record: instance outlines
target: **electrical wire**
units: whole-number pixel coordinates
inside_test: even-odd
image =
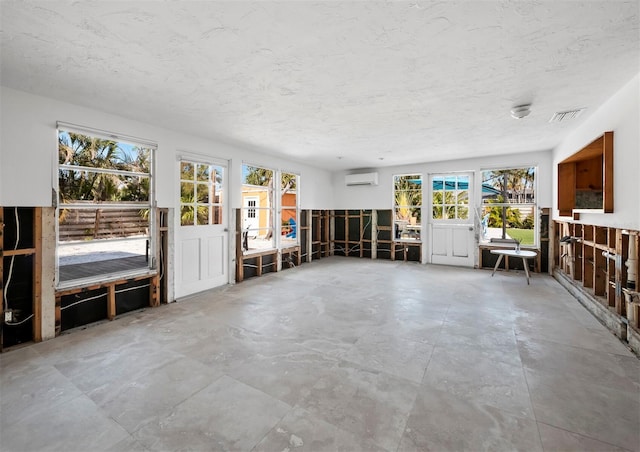
[[[4,303],[4,311],[8,311],[8,300],[7,295],[9,286],[11,281],[14,263],[15,256],[14,254],[11,258],[8,274],[7,280],[5,286],[3,295]],[[20,237],[20,226],[18,212],[17,207],[15,207],[14,211],[16,222],[16,240],[15,245],[13,249],[14,251],[18,249]]]
[[[77,305],[85,302],[97,299],[103,297],[107,296],[107,293],[103,293],[92,297],[82,299],[71,304],[63,307],[61,307],[61,311]]]
[[[104,297],[108,295],[107,293],[103,293],[92,297],[82,299],[75,302],[67,306],[61,307],[61,311],[70,308],[79,304],[97,299]],[[143,285],[122,289],[114,291],[117,294],[143,288],[150,287],[150,284]]]
[[[22,324],[34,317],[34,314],[31,314],[26,318],[18,322],[5,322],[6,325],[13,326],[17,326]]]
[[[3,295],[4,305],[4,312],[9,311],[9,305],[7,296],[9,287],[11,282],[15,258],[15,253],[11,258],[7,279],[4,289]],[[16,224],[16,240],[15,245],[13,249],[15,252],[18,248],[20,239],[20,224],[18,212],[18,208],[14,206],[14,212]],[[14,326],[22,324],[28,320],[33,317],[33,314],[19,322],[10,322],[4,321],[4,317],[2,320],[5,324]]]
[[[148,287],[150,287],[150,284],[146,284],[144,285],[136,286],[128,288],[117,290],[114,292],[117,294],[130,291]]]

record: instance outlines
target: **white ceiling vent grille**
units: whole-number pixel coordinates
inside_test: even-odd
[[[581,115],[585,108],[578,109],[559,112],[556,112],[549,121],[551,123],[558,123],[570,120],[577,119]]]

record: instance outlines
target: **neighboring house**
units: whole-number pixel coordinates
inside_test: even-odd
[[[265,238],[269,234],[269,230],[271,226],[271,212],[272,202],[268,187],[253,185],[243,185],[242,200],[242,226],[244,230],[249,229],[249,236]],[[289,229],[290,219],[293,219],[297,224],[296,211],[297,192],[294,190],[290,190],[282,196],[282,205],[283,207],[280,219],[283,226],[283,233],[288,233]]]

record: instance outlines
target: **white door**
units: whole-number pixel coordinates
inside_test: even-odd
[[[179,162],[180,182],[180,195],[176,239],[176,298],[181,297],[229,283],[228,260],[228,223],[226,205],[226,165],[218,162],[198,162],[183,159]]]
[[[473,212],[469,201],[473,199],[473,173],[453,173],[430,175],[429,187],[431,192],[430,200],[431,252],[431,263],[438,264],[474,267],[474,231]]]
[[[245,208],[242,210],[243,214],[242,228],[245,230],[249,229],[253,231],[257,230],[259,226],[257,214],[257,210],[259,198],[254,196],[245,196],[243,202]]]

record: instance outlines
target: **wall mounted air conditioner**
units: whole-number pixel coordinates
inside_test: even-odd
[[[378,172],[373,172],[371,173],[351,174],[345,176],[345,182],[346,186],[371,185],[378,185]]]

